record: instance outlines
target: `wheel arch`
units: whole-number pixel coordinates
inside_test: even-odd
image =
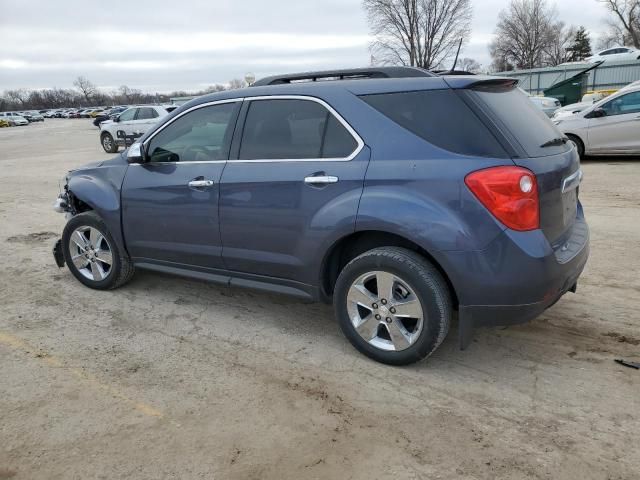
[[[401,235],[385,231],[375,230],[365,230],[354,232],[339,239],[333,244],[324,256],[321,266],[320,284],[322,297],[325,302],[329,301],[333,293],[333,289],[339,274],[343,267],[354,258],[363,253],[374,248],[392,246],[405,248],[418,253],[428,260],[441,274],[450,290],[454,308],[458,309],[458,296],[454,285],[442,264],[426,249],[414,242]]]
[[[568,137],[573,137],[576,139],[582,144],[583,152],[586,153],[586,145],[585,141],[582,137],[581,135],[571,132],[565,132],[565,135]]]
[[[123,250],[126,251],[124,240],[122,234],[120,214],[121,216],[120,192],[114,188],[113,184],[103,179],[96,175],[84,174],[73,176],[68,180],[68,189],[70,193],[72,203],[76,213],[92,210],[96,212],[106,225],[114,239]]]

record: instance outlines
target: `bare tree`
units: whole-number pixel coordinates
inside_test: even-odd
[[[553,24],[549,32],[549,36],[548,41],[544,49],[544,54],[543,64],[550,66],[556,66],[569,61],[572,59],[572,52],[571,48],[576,35],[577,29],[572,26],[567,26],[564,22],[560,21]]]
[[[121,102],[127,104],[140,103],[143,96],[141,90],[132,88],[126,85],[121,85],[118,90],[118,95],[121,100]]]
[[[23,108],[27,107],[29,96],[29,91],[22,89],[18,89],[14,90],[6,90],[5,95],[9,101]]]
[[[481,69],[481,64],[474,59],[470,58],[463,58],[458,61],[457,69],[468,72],[473,73],[479,73]]]
[[[90,80],[83,76],[79,76],[72,84],[77,88],[78,88],[86,100],[87,104],[90,104],[92,100],[91,99],[97,92],[97,88]]]
[[[490,51],[495,64],[497,60],[501,62],[511,64],[519,68],[533,68],[543,65],[545,56],[554,35],[555,19],[557,15],[555,8],[548,6],[546,0],[511,0],[509,6],[500,12],[495,34],[497,38],[490,44]]]
[[[612,44],[627,45],[631,45],[636,48],[640,48],[640,0],[597,0],[604,4],[611,13],[613,18],[609,19],[609,31],[605,36],[603,40],[611,46]]]
[[[229,83],[228,89],[230,90],[242,88],[246,87],[247,85],[245,81],[240,79],[234,78]]]
[[[364,0],[363,4],[370,24],[370,29],[375,39],[371,46],[372,55],[381,63],[407,65],[430,69],[441,67],[444,62],[454,54],[461,38],[465,44],[470,37],[472,13],[470,0]]]

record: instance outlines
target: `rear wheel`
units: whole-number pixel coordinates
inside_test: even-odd
[[[570,143],[575,147],[581,159],[584,157],[584,150],[585,150],[583,142],[576,136],[574,135],[567,135],[567,138],[569,138]]]
[[[114,140],[111,134],[106,132],[101,135],[101,143],[104,150],[108,153],[118,153],[118,145]]]
[[[85,212],[72,217],[66,225],[63,232],[62,241],[64,259],[71,273],[82,283],[91,288],[104,290],[117,288],[130,280],[134,272],[134,268],[128,257],[117,245],[101,218],[94,212]]]
[[[424,258],[416,253],[406,249],[394,247],[381,247],[364,253],[347,264],[339,275],[334,292],[334,308],[341,327],[346,336],[357,349],[374,360],[393,365],[404,365],[418,361],[430,355],[441,343],[448,333],[452,310],[450,292],[440,272]]]

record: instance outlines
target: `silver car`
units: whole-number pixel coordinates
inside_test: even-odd
[[[29,124],[28,120],[23,117],[15,112],[0,112],[0,118],[3,118],[9,121],[12,126],[21,126]]]
[[[556,119],[552,122],[565,134],[574,145],[581,156],[586,155],[640,155],[640,83],[626,87],[580,112],[561,119]]]

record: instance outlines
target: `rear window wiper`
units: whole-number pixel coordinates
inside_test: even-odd
[[[559,137],[548,141],[541,145],[540,148],[544,148],[554,146],[559,146],[567,143],[570,140],[566,137]]]

